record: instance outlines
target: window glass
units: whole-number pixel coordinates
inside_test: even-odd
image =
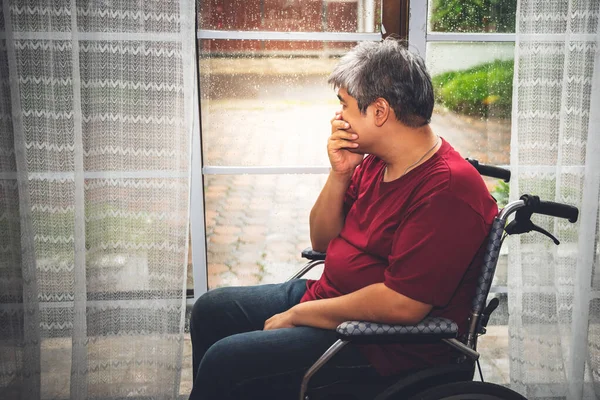
[[[476,33],[515,33],[516,9],[517,0],[433,0],[429,2],[429,22],[428,31],[433,32]]]
[[[321,1],[313,0],[210,0],[198,2],[198,25],[200,29],[209,30],[242,31],[326,32],[379,32],[381,17],[381,0],[325,0]]]
[[[307,261],[300,258],[300,254],[303,249],[310,246],[308,217],[311,208],[326,180],[327,175],[206,175],[205,182],[208,276],[209,288],[225,286],[283,282],[299,269]],[[324,146],[316,151],[326,152]]]
[[[329,121],[340,106],[334,91],[325,81],[341,55],[354,46],[351,42],[284,41],[270,40],[200,40],[199,44],[201,123],[204,166],[327,166],[326,141],[330,131]],[[303,263],[298,257],[301,249],[308,246],[308,213],[326,179],[319,175],[240,175],[217,176],[205,175],[206,219],[209,287],[282,281]],[[198,2],[198,26],[200,30],[290,32],[379,32],[381,23],[381,0],[210,0]],[[289,219],[290,213],[298,218]]]
[[[436,133],[447,139],[463,156],[475,158],[482,162],[503,165],[509,164],[510,136],[512,100],[513,55],[514,43],[476,43],[472,42],[456,43],[441,42],[433,43],[429,42],[427,49],[427,65],[433,81],[436,103],[432,120],[432,127]]]
[[[427,64],[433,80],[436,102],[431,124],[435,132],[444,137],[465,157],[475,158],[482,162],[498,165],[510,165],[512,90],[514,63],[514,42],[485,42],[487,35],[477,35],[478,42],[427,42]],[[428,32],[443,33],[514,33],[517,0],[429,0]],[[500,384],[510,383],[508,352],[508,318],[507,293],[497,293],[492,296],[500,298],[500,305],[492,315],[485,335],[480,337],[478,348],[482,355],[481,366],[486,380]],[[492,286],[503,292],[507,285],[508,277],[508,246],[504,245],[501,250]],[[483,178],[501,208],[508,202],[509,185],[500,180]]]
[[[329,166],[325,149],[327,138],[330,132],[330,120],[340,106],[334,90],[327,82],[327,77],[342,54],[355,43],[293,42],[281,42],[279,46],[294,46],[298,49],[267,57],[259,50],[241,52],[233,51],[228,52],[210,51],[223,45],[227,41],[211,40],[205,42],[200,61],[200,85],[204,165],[210,166],[307,166]],[[261,42],[267,48],[272,42]]]
[[[427,65],[432,78],[436,100],[431,126],[435,133],[445,138],[462,156],[476,159],[483,163],[498,165],[510,165],[510,147],[513,63],[514,43],[489,42],[485,43],[465,42],[430,42],[427,46]],[[486,185],[501,207],[508,203],[509,185],[503,181],[485,177]],[[507,246],[503,246],[495,275],[494,285],[505,286],[507,281]]]

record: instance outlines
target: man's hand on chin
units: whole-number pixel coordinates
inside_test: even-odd
[[[264,326],[264,330],[270,330],[286,328],[292,328],[297,326],[292,323],[293,317],[293,308],[290,309],[280,314],[276,314],[267,320],[265,322]]]

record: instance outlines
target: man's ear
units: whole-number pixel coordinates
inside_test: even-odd
[[[392,111],[390,106],[388,102],[383,98],[378,98],[373,102],[374,112],[374,122],[377,127],[383,126],[390,116]]]

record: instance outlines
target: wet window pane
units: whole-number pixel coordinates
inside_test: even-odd
[[[330,120],[340,106],[334,90],[327,83],[327,78],[340,56],[349,48],[353,47],[355,43],[291,42],[261,42],[265,46],[292,46],[296,49],[268,57],[260,57],[257,51],[220,53],[211,49],[226,45],[226,41],[211,40],[205,42],[200,61],[200,84],[204,165],[210,166],[238,165],[251,166],[329,166],[325,148],[330,131]]]
[[[309,212],[326,180],[326,175],[206,175],[205,182],[208,275],[209,288],[225,286],[283,282],[299,269],[307,261],[300,258],[301,250],[310,246],[309,235]]]
[[[198,29],[211,30],[241,31],[326,32],[379,32],[381,23],[381,0],[325,0],[321,1],[315,0],[210,0],[198,2]]]
[[[466,43],[428,43],[427,54],[427,63],[433,81],[436,101],[432,123],[433,130],[445,138],[465,157],[475,158],[482,162],[500,165],[508,165],[510,156],[510,139],[512,96],[513,55],[514,43]]]
[[[515,33],[516,9],[517,0],[434,0],[429,2],[429,32],[478,33]]]

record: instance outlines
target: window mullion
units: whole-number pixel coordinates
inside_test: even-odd
[[[410,2],[409,38],[409,49],[418,53],[426,61],[427,26],[428,1],[416,1],[414,0]]]

